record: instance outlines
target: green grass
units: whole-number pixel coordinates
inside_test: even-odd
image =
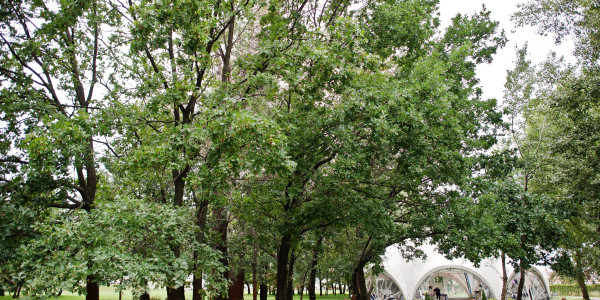
[[[113,287],[100,287],[100,300],[119,300],[119,295]],[[317,300],[340,300],[349,299],[349,295],[334,295],[331,293],[328,295],[319,296],[317,291]],[[84,300],[86,296],[65,292],[61,296],[55,299],[62,300]],[[165,289],[158,289],[156,290],[151,290],[150,293],[151,298],[159,298],[162,300],[166,299],[166,293]],[[122,296],[122,300],[133,300],[131,293],[127,291],[123,291]],[[186,290],[186,299],[192,299],[192,290]],[[8,300],[12,299],[12,295],[0,296],[0,300]],[[252,300],[252,294],[244,294],[244,300]],[[275,300],[275,295],[269,295],[266,300]],[[294,300],[300,300],[300,295],[294,295]],[[308,295],[304,295],[302,299],[305,300],[309,300]]]

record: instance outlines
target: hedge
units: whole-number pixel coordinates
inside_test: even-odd
[[[581,290],[578,284],[554,284],[550,285],[550,289],[551,293],[557,293],[558,295],[573,296],[581,296]],[[600,284],[587,284],[588,293],[596,293],[600,292]]]

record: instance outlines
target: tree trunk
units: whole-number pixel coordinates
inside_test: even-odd
[[[279,244],[277,256],[276,295],[276,300],[287,300],[288,282],[288,267],[289,257],[291,246],[291,235],[283,235]]]
[[[507,283],[508,279],[506,269],[506,258],[504,253],[502,251],[501,255],[502,273],[502,284],[501,299],[499,300],[505,300],[507,296]]]
[[[179,207],[183,206],[183,202],[185,187],[185,178],[188,171],[187,167],[181,172],[173,169],[172,173],[174,181],[174,195],[173,202],[174,206]],[[167,287],[167,300],[185,300],[185,293],[184,286],[180,286],[178,287]],[[172,249],[176,258],[180,257],[181,253],[180,249],[181,245],[174,245]],[[91,300],[90,298],[85,300]]]
[[[227,256],[228,248],[226,243],[227,241],[228,218],[224,207],[220,207],[215,210],[216,226],[216,230],[220,236],[219,242],[216,246],[217,250],[223,254],[220,260],[221,264],[227,269],[228,265],[228,260]],[[229,278],[229,271],[224,271],[221,276],[225,279]],[[227,300],[229,297],[224,297],[220,295],[215,300]]]
[[[180,300],[184,300],[185,298],[185,291],[184,286],[179,286],[181,287],[173,288],[166,287],[167,293],[167,300],[174,300],[172,299]]]
[[[234,279],[234,271],[230,272],[230,277],[232,280],[232,284],[229,286],[228,291],[228,299],[231,300],[242,300],[243,298],[244,280],[245,276],[245,272],[243,269],[238,271]]]
[[[292,250],[290,257],[288,271],[288,282],[287,289],[288,287],[287,294],[287,300],[291,300],[293,299],[294,291],[293,278],[294,270],[294,266],[296,258],[295,252],[293,251]]]
[[[320,277],[319,280],[319,286],[320,296],[323,296],[322,285],[322,281]]]
[[[582,298],[585,300],[590,300],[586,284],[585,283],[585,275],[583,271],[583,269],[581,265],[581,252],[582,251],[578,250],[574,252],[575,269],[577,282],[581,290],[582,294]]]
[[[267,300],[268,294],[268,288],[266,284],[261,284],[260,287],[260,300]]]
[[[200,244],[204,243],[204,233],[206,229],[206,225],[208,208],[209,203],[208,200],[204,200],[201,202],[198,201],[194,192],[193,193],[194,202],[198,204],[199,202],[199,206],[196,212],[196,225],[199,230],[196,236],[196,241]],[[197,251],[194,251],[193,255],[194,259],[194,269],[192,283],[192,300],[202,300],[202,296],[201,292],[203,288],[202,279],[202,272],[198,270],[198,266],[197,262],[199,255]]]
[[[140,300],[150,300],[150,296],[149,293],[145,293],[141,295],[139,299]]]
[[[323,239],[323,237],[319,237],[317,241],[316,246],[313,250],[313,255],[310,268],[309,282],[308,285],[309,300],[316,300],[315,286],[316,282],[316,278],[317,266],[319,254]]]
[[[364,272],[364,266],[367,262],[361,261],[355,268],[353,272],[352,279],[352,290],[357,300],[369,300],[369,296],[368,294]]]
[[[257,247],[258,246],[254,245],[253,254],[252,274],[252,280],[253,290],[252,292],[253,296],[253,300],[257,300],[258,291],[257,272]]]
[[[90,275],[86,275],[86,300],[98,300],[99,298],[99,287],[95,280],[94,276]]]
[[[517,294],[517,299],[515,300],[522,300],[522,295],[524,286],[525,278],[526,274],[525,273],[524,263],[521,259],[519,269],[520,267],[520,277]]]
[[[17,284],[15,291],[13,294],[12,298],[18,298],[20,297],[20,293],[22,288],[22,285],[21,284]]]
[[[250,283],[245,283],[247,288],[247,294],[250,295],[251,294]]]
[[[196,270],[196,272],[199,272],[199,274],[193,274],[192,285],[192,300],[203,300],[202,293],[201,293],[203,288],[202,279],[202,272],[200,272]]]

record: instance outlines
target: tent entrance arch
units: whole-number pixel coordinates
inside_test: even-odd
[[[391,276],[384,272],[371,280],[370,284],[372,284],[373,290],[371,294],[371,300],[405,300],[404,294],[398,284],[394,280]]]
[[[480,299],[483,292],[487,298],[496,298],[486,281],[480,276],[474,272],[466,268],[456,267],[442,267],[434,270],[425,275],[418,283],[416,291],[413,299],[424,299],[427,293],[435,300],[434,289],[439,288],[443,296],[442,300],[453,299],[472,299],[470,298]]]
[[[546,300],[550,299],[549,290],[541,276],[538,272],[532,269],[530,269],[525,272],[525,280],[523,290],[523,300]],[[511,298],[516,299],[518,288],[518,284],[522,274],[518,272],[513,273],[508,282],[508,294]]]

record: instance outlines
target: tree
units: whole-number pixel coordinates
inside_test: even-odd
[[[248,104],[255,78],[244,69],[236,70],[233,64],[234,57],[244,55],[234,47],[239,38],[252,40],[254,31],[236,31],[236,24],[252,27],[255,21],[253,11],[259,4],[249,1],[185,1],[181,2],[129,1],[128,6],[119,8],[130,17],[127,27],[132,38],[130,51],[122,69],[124,74],[136,83],[135,89],[121,91],[135,99],[121,114],[123,135],[116,143],[124,158],[113,161],[113,171],[121,174],[125,182],[152,182],[150,185],[135,185],[130,191],[152,201],[167,202],[178,207],[188,206],[196,209],[197,242],[209,244],[223,252],[221,263],[227,268],[227,239],[230,202],[238,199],[233,188],[238,180],[264,169],[274,173],[287,171],[285,152],[279,150],[279,145],[283,142],[277,126],[266,116]],[[194,299],[198,299],[202,286],[201,266],[190,266],[194,276]],[[205,238],[211,229],[207,227],[207,217],[218,221],[214,226],[221,239],[209,241]],[[184,298],[183,286],[167,286],[170,300]],[[175,245],[172,250],[178,256],[185,245]],[[225,270],[221,277],[226,281],[229,274]],[[152,174],[153,182],[146,174]]]
[[[43,222],[36,224],[36,229],[41,237],[21,249],[21,255],[27,257],[24,266],[27,276],[25,285],[27,294],[36,297],[47,295],[58,296],[62,290],[81,292],[80,280],[89,272],[88,261],[93,258],[92,272],[102,279],[99,284],[108,285],[112,282],[119,282],[118,289],[132,289],[136,297],[148,292],[148,282],[168,286],[175,284],[183,284],[189,275],[187,265],[191,265],[194,249],[202,254],[203,259],[200,265],[209,270],[218,266],[218,252],[204,245],[194,244],[194,228],[193,215],[189,210],[156,203],[145,203],[136,199],[117,198],[109,202],[102,202],[90,213],[68,213],[57,210],[49,217],[50,222]],[[176,258],[171,250],[171,245],[185,244],[193,246]],[[208,287],[207,292],[212,295],[217,295],[224,287]],[[43,259],[47,255],[52,255],[52,259]]]
[[[44,196],[37,199],[31,198],[20,204],[15,193],[5,194],[3,199],[12,203],[32,207],[32,202],[40,200],[34,210],[50,207],[81,209],[90,212],[94,208],[99,181],[98,145],[103,143],[101,137],[110,136],[107,124],[112,121],[103,112],[109,102],[101,101],[104,95],[98,92],[100,84],[109,87],[110,61],[103,59],[112,46],[109,28],[119,23],[118,15],[109,8],[104,1],[68,1],[47,3],[40,1],[18,1],[4,1],[0,6],[1,42],[0,74],[2,83],[1,98],[2,122],[8,125],[2,129],[2,171],[7,186],[26,181],[34,194]],[[98,299],[98,277],[91,271],[86,274],[86,299]],[[93,270],[93,258],[89,259],[87,267]]]
[[[589,246],[598,242],[598,234],[589,236],[590,228],[598,228],[597,213],[597,180],[594,179],[597,173],[597,136],[596,131],[599,124],[596,111],[598,106],[597,91],[599,30],[598,21],[598,12],[594,3],[587,1],[533,1],[524,6],[514,17],[519,25],[530,24],[538,27],[541,34],[553,34],[557,43],[569,36],[575,40],[579,71],[561,77],[559,83],[552,92],[550,99],[551,108],[545,115],[561,120],[556,137],[557,142],[548,152],[560,162],[558,176],[555,176],[555,181],[561,188],[556,194],[570,204],[571,217],[567,225],[574,230],[565,246],[582,252],[565,250],[573,256],[570,265],[575,265],[568,273],[574,275],[582,271],[578,262],[588,265],[598,265],[596,258],[585,262],[584,258],[593,258],[595,249]],[[556,267],[563,270],[567,270],[564,259],[559,261]],[[576,276],[585,296],[585,286],[580,274]]]
[[[295,162],[294,172],[254,183],[252,196],[269,203],[263,215],[271,216],[278,231],[277,299],[286,299],[289,269],[292,265],[291,251],[305,233],[339,222],[361,227],[366,252],[358,256],[355,267],[357,279],[367,263],[392,243],[406,239],[403,219],[395,214],[405,211],[408,216],[423,203],[433,202],[443,206],[444,201],[451,201],[456,194],[439,192],[436,188],[454,184],[460,185],[470,173],[471,160],[464,155],[493,144],[493,137],[479,135],[481,130],[493,127],[500,120],[492,102],[479,99],[473,70],[477,63],[489,61],[496,48],[504,43],[503,35],[495,33],[497,24],[489,20],[489,12],[485,11],[473,17],[458,16],[442,42],[434,43],[433,38],[438,22],[433,16],[437,3],[432,1],[410,2],[383,2],[373,1],[358,10],[358,22],[346,17],[351,14],[344,1],[329,17],[329,5],[322,9],[306,8],[307,14],[323,11],[325,15],[315,15],[316,24],[301,18],[302,5],[281,8],[296,11],[288,18],[276,13],[277,6],[263,20],[265,38],[256,59],[267,57],[278,69],[265,68],[263,72],[285,86],[273,96],[273,115],[287,137],[289,157]],[[353,280],[354,292],[363,299],[369,298],[363,280]],[[389,25],[399,32],[410,32],[405,39],[394,39],[383,30]],[[330,20],[323,33],[317,20]],[[410,23],[394,22],[404,16],[411,16]],[[391,228],[396,236],[386,237]]]

